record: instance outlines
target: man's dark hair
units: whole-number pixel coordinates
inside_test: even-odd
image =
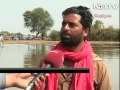
[[[84,29],[89,28],[91,30],[92,23],[93,19],[93,17],[90,11],[88,10],[90,9],[84,6],[79,6],[77,7],[72,7],[68,8],[64,11],[62,13],[63,16],[66,15],[73,13],[78,14],[81,16],[81,19],[80,23],[82,24]]]

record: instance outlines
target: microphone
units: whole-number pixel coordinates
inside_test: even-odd
[[[53,50],[49,52],[45,58],[44,63],[46,64],[50,64],[52,66],[50,67],[59,68],[63,63],[64,59],[64,55],[62,51],[58,50]]]
[[[43,68],[59,68],[63,63],[64,59],[64,55],[62,51],[58,50],[53,50],[49,52],[46,56],[44,60],[44,63],[47,65]],[[24,90],[31,90],[32,86],[33,88],[34,82],[37,80],[35,79],[42,77],[40,76],[47,74],[45,73],[38,73],[38,75],[37,73],[33,79],[32,79],[28,85],[28,87]]]

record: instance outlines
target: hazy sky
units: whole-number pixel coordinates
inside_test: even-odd
[[[24,34],[30,34],[29,30],[28,29],[24,27],[24,23],[23,14],[25,11],[30,10],[30,11],[36,8],[40,7],[48,11],[51,15],[54,21],[54,25],[51,29],[60,30],[62,18],[61,14],[63,10],[64,10],[69,7],[74,6],[82,5],[85,6],[89,7],[94,17],[94,22],[95,20],[99,20],[103,21],[103,22],[106,27],[110,25],[111,25],[118,28],[119,26],[119,10],[118,6],[119,0],[114,0],[114,3],[113,0],[0,0],[0,31],[8,31],[12,33],[20,32]],[[101,5],[99,4],[104,5],[102,6],[106,8],[102,8],[102,10],[99,10],[99,8],[95,6]],[[107,16],[106,18],[104,17],[98,17],[98,15]]]

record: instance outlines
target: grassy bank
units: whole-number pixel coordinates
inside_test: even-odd
[[[59,42],[60,41],[50,41],[36,40],[6,40],[5,39],[4,44],[55,44]],[[109,41],[90,41],[91,44],[119,44],[119,42]]]
[[[6,40],[5,39],[4,44],[55,44],[59,41],[49,41],[37,40]]]

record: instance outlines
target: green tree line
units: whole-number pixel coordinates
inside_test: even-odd
[[[119,29],[112,29],[108,27],[109,28],[97,29],[92,29],[92,30],[89,35],[88,38],[89,40],[94,41],[119,41],[119,37],[120,33]]]
[[[106,28],[105,27],[102,21],[96,20],[91,29],[90,33],[87,38],[88,40],[93,41],[119,41],[120,30],[115,28],[112,26],[110,26]],[[50,40],[60,40],[59,34],[60,32],[56,30],[51,31],[51,34],[48,36],[52,39]]]
[[[91,31],[88,37],[89,40],[94,41],[119,41],[120,30],[113,27],[114,26],[108,26],[106,29],[103,22],[98,20],[96,20],[92,27]]]

